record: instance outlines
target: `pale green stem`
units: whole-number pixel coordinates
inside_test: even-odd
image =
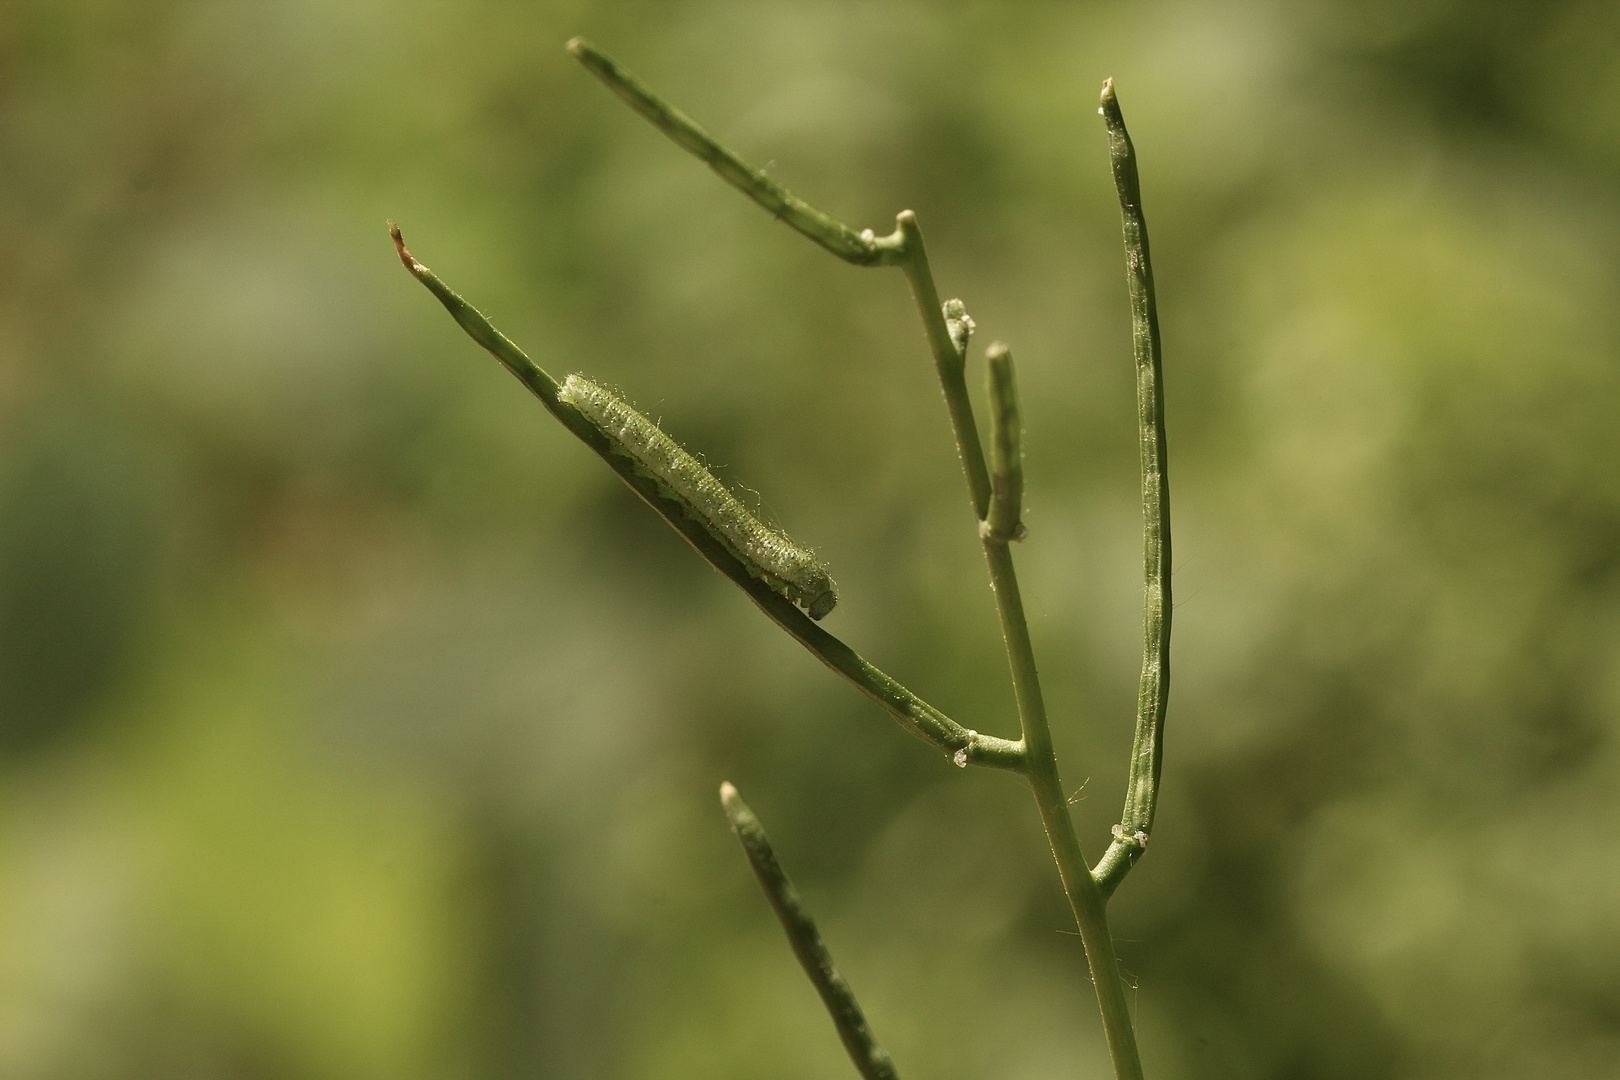
[[[1134,149],[1124,123],[1112,82],[1104,82],[1099,111],[1105,119],[1113,174],[1121,206],[1133,331],[1144,522],[1144,648],[1136,723],[1123,812],[1114,841],[1093,871],[1106,895],[1112,893],[1141,854],[1152,831],[1162,764],[1163,727],[1169,691],[1172,601],[1170,509],[1160,341],[1153,276]]]
[[[824,1002],[848,1054],[865,1080],[898,1080],[890,1055],[878,1044],[853,993],[835,965],[805,905],[778,862],[768,838],[756,816],[741,799],[735,787],[728,782],[721,785],[720,798],[732,828],[743,847],[762,890],[785,931],[795,955]]]
[[[1140,1060],[1106,916],[1105,902],[1081,852],[1060,781],[1032,647],[1012,559],[1005,539],[998,539],[985,527],[992,487],[965,382],[965,339],[960,349],[950,336],[914,213],[905,210],[897,219],[907,257],[901,264],[909,279],[934,359],[977,518],[999,612],[1021,721],[1028,776],[1059,873],[1083,941],[1117,1080],[1142,1080]]]
[[[676,501],[661,492],[656,482],[623,454],[578,410],[558,398],[557,382],[406,250],[398,229],[389,223],[397,251],[406,268],[435,295],[467,333],[518,378],[566,428],[603,458],[629,487],[663,517],[707,561],[746,592],[765,613],[819,659],[890,713],[900,724],[962,765],[971,764],[1022,772],[1025,754],[1021,743],[985,735],[963,727],[859,656],[855,651],[811,620],[801,609],[750,573],[749,569]]]
[[[1140,1059],[1106,915],[1106,898],[1098,887],[1080,849],[1061,782],[1027,622],[1009,543],[1017,535],[1015,529],[997,530],[993,517],[981,513],[980,534],[1000,618],[1027,757],[1026,771],[1065,893],[1082,939],[1117,1080],[1142,1080]],[[1002,444],[993,454],[1003,491],[1022,485],[1021,466],[1014,486],[1008,464],[1016,445],[1009,432],[1020,424],[1011,379],[1010,355],[1004,345],[996,344],[990,350],[994,357],[989,366],[993,438]],[[974,430],[964,391],[961,399],[968,412],[967,432]],[[946,387],[947,401],[953,398],[953,387]],[[964,447],[963,462],[971,458]]]
[[[1118,966],[1106,920],[1105,901],[1079,848],[1060,781],[1031,643],[1012,560],[1005,540],[993,537],[986,525],[992,487],[965,382],[965,338],[960,348],[952,339],[931,273],[916,216],[908,210],[897,217],[907,258],[901,263],[911,285],[935,362],[981,534],[1001,621],[1022,728],[1026,770],[1064,888],[1079,929],[1097,996],[1117,1080],[1142,1080],[1141,1065]]]
[[[1031,643],[1007,540],[994,538],[985,524],[993,491],[965,382],[965,337],[960,347],[952,339],[936,289],[915,215],[907,210],[898,216],[899,230],[905,239],[906,258],[901,264],[909,279],[934,359],[980,529],[1001,621],[1022,728],[1028,777],[1085,950],[1118,1080],[1140,1080],[1142,1074],[1136,1043],[1106,917],[1105,902],[1079,848],[1060,781]]]
[[[1022,729],[1028,776],[1059,873],[1085,948],[1117,1080],[1142,1080],[1141,1064],[1106,917],[1105,902],[1079,848],[1059,776],[1032,647],[1012,559],[1005,539],[995,538],[985,525],[991,496],[991,483],[965,383],[965,337],[961,348],[952,340],[931,274],[915,215],[905,210],[898,219],[908,257],[903,263],[930,343],[976,514],[1000,617]]]
[[[1027,757],[1026,774],[1034,794],[1065,893],[1083,943],[1117,1080],[1142,1080],[1142,1068],[1116,956],[1106,918],[1106,902],[1080,850],[1059,775],[1024,611],[1008,542],[985,536],[983,542],[1005,641]]]

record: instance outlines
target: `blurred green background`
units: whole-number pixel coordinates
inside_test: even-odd
[[[827,1077],[853,1075],[725,828],[715,788],[732,779],[767,825],[906,1078],[1104,1076],[1093,995],[1027,792],[1007,775],[953,769],[771,627],[464,336],[394,258],[383,220],[546,367],[614,383],[833,566],[844,600],[826,625],[963,723],[1004,736],[1017,730],[991,602],[938,392],[902,276],[845,266],[764,215],[630,113],[560,49],[583,32],[801,195],[860,228],[918,211],[943,295],[964,297],[985,342],[1011,342],[1026,406],[1029,539],[1018,552],[1063,765],[1088,855],[1118,817],[1140,644],[1140,533],[1123,252],[1095,94],[1113,75],[1139,150],[1162,303],[1175,512],[1176,663],[1158,832],[1112,907],[1150,1078],[1614,1077],[1620,1068],[1620,9],[1617,3],[518,3],[511,0],[10,0],[0,22],[0,1078]]]

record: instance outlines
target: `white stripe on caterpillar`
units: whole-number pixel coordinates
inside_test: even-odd
[[[576,408],[620,450],[661,483],[667,493],[746,565],[752,574],[804,607],[812,619],[822,619],[837,603],[836,587],[826,567],[808,550],[793,543],[786,535],[759,522],[708,469],[650,420],[607,389],[579,375],[570,374],[559,389],[558,398]]]

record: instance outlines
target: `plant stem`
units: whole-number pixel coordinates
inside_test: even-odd
[[[943,391],[982,538],[1003,631],[1020,717],[1028,776],[1065,891],[1082,938],[1118,1080],[1141,1080],[1141,1065],[1105,913],[1105,901],[1081,853],[1059,777],[1032,648],[1011,556],[1005,539],[997,539],[984,527],[991,497],[991,484],[965,381],[965,352],[951,340],[914,213],[904,210],[897,218],[907,258],[900,264],[910,281]]]
[[[720,786],[720,798],[733,830],[742,845],[756,877],[788,937],[797,959],[820,995],[855,1066],[866,1080],[898,1080],[890,1055],[876,1042],[853,992],[836,967],[803,901],[779,864],[760,822],[728,781]]]
[[[1142,1069],[1117,960],[1106,918],[1105,900],[1081,853],[1060,779],[1019,588],[1008,543],[986,535],[983,542],[1001,622],[1021,722],[1027,758],[1026,771],[1067,898],[1080,933],[1103,1020],[1105,1033],[1117,1080],[1142,1080]]]
[[[1133,331],[1133,347],[1136,375],[1144,522],[1144,649],[1136,722],[1124,808],[1115,838],[1094,872],[1105,894],[1111,894],[1143,851],[1152,829],[1161,770],[1163,726],[1169,691],[1172,601],[1170,511],[1160,338],[1147,231],[1142,209],[1138,171],[1133,147],[1110,79],[1103,84],[1100,110],[1107,129],[1112,169],[1121,206]]]
[[[965,348],[959,349],[950,337],[914,213],[905,210],[897,219],[907,257],[901,264],[910,282],[934,359],[980,529],[1002,626],[1022,729],[1028,776],[1056,863],[1083,942],[1118,1080],[1140,1080],[1142,1075],[1138,1051],[1106,919],[1105,901],[1080,851],[1060,781],[1028,629],[1007,540],[994,537],[985,525],[991,496],[991,484],[965,381]]]
[[[840,258],[855,265],[888,265],[901,259],[899,234],[878,238],[869,230],[858,233],[837,219],[799,199],[774,180],[723,145],[681,110],[677,109],[585,39],[577,36],[564,47],[616,94],[679,145],[707,163],[716,173],[779,219]]]
[[[745,591],[760,609],[819,659],[892,715],[901,725],[963,766],[973,764],[1022,773],[1026,756],[1021,742],[984,735],[958,724],[874,666],[807,616],[801,609],[752,574],[742,562],[660,488],[656,480],[618,450],[581,412],[558,398],[558,383],[477,311],[409,253],[397,227],[389,225],[398,253],[406,268],[436,296],[466,332],[517,377],[567,429],[598,454],[630,488],[664,518],[708,562]]]

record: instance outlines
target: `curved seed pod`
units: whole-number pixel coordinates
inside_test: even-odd
[[[752,573],[804,607],[812,619],[822,619],[837,603],[836,587],[826,567],[808,550],[797,545],[783,533],[762,523],[703,465],[644,415],[602,386],[574,373],[560,387],[558,398],[574,406],[628,456],[666,487],[670,496],[683,505],[688,514],[736,554]]]

